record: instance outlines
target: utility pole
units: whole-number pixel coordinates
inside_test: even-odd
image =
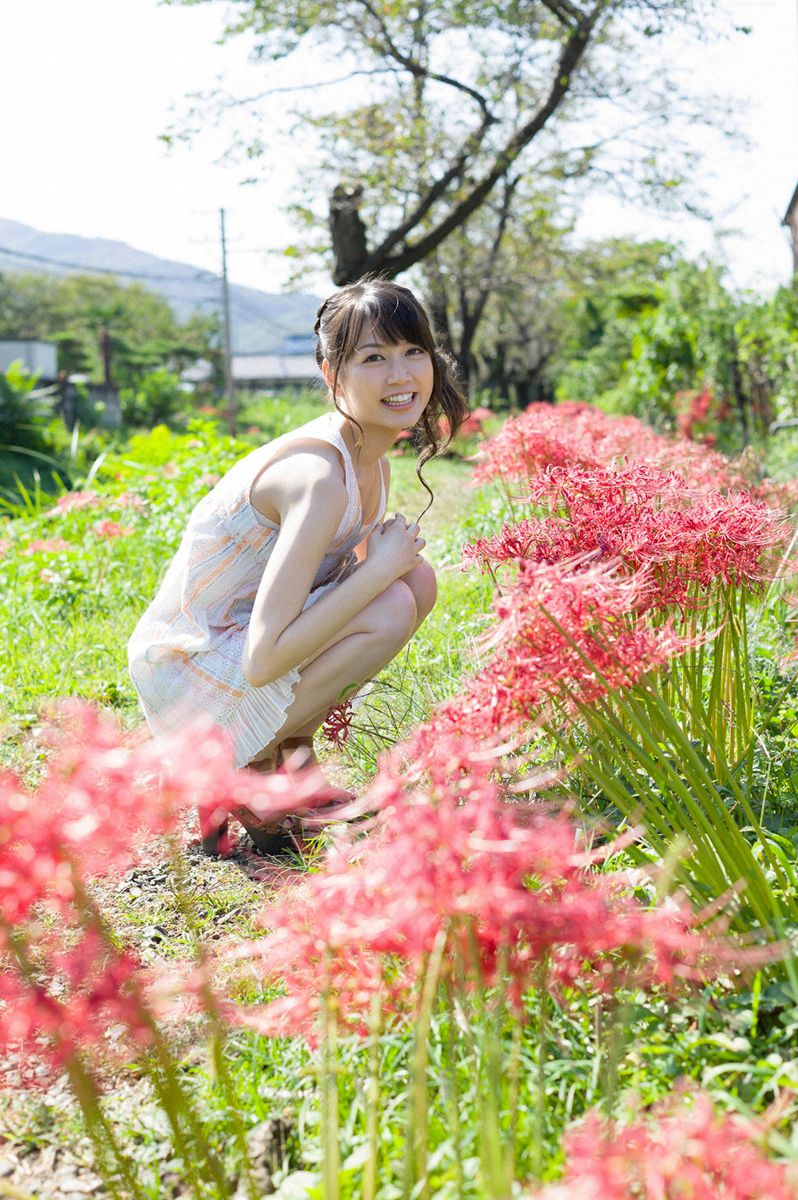
[[[232,370],[232,357],[229,293],[227,269],[226,233],[225,228],[225,209],[220,207],[220,222],[222,270],[223,351],[225,391],[227,403],[227,415],[230,434],[235,436],[237,429],[237,405]]]

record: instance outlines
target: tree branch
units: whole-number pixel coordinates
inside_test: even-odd
[[[359,0],[362,6],[377,24],[385,43],[385,47],[392,58],[416,78],[422,78],[442,83],[466,94],[476,102],[482,111],[483,119],[491,125],[496,119],[490,112],[486,98],[479,92],[467,84],[450,76],[430,70],[415,58],[401,50],[394,41],[382,17],[368,0]]]
[[[396,68],[388,66],[370,69],[356,69],[334,78],[289,85],[282,85],[267,89],[254,95],[238,98],[227,96],[223,97],[224,108],[233,108],[250,106],[275,95],[312,90],[322,87],[333,86],[347,82],[357,77],[393,74],[398,74]],[[208,100],[216,100],[221,92],[207,94]]]
[[[543,128],[570,89],[572,76],[586,50],[597,22],[612,0],[597,0],[592,11],[582,18],[578,27],[573,30],[564,45],[552,76],[548,92],[528,122],[515,131],[503,148],[496,154],[489,170],[464,198],[425,236],[396,255],[385,256],[385,248],[388,243],[395,244],[398,239],[393,235],[372,253],[363,268],[364,272],[374,272],[393,277],[423,259],[478,208],[501,178],[505,176],[523,150]],[[468,153],[464,148],[453,166],[430,190],[419,207],[427,211],[433,201],[426,203],[433,189],[437,192],[435,200],[445,188],[443,181],[450,182],[467,161]],[[409,232],[419,221],[411,223],[412,215],[403,224],[403,232]]]
[[[469,137],[449,167],[428,189],[416,206],[400,225],[399,224],[369,256],[376,262],[386,260],[395,246],[401,244],[412,230],[416,228],[427,213],[441,196],[445,193],[451,183],[462,175],[471,155],[478,149],[493,120],[483,119],[479,127]]]
[[[569,28],[577,26],[585,17],[584,13],[568,0],[540,0],[543,4],[556,18],[560,23]]]
[[[521,175],[511,178],[505,177],[504,188],[497,226],[483,275],[483,284],[470,311],[466,308],[464,315],[462,341],[469,355],[476,332],[483,315],[487,302],[495,286],[495,270],[501,245],[512,210],[512,203],[517,189],[521,181]]]

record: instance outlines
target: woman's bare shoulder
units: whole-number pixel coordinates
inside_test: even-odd
[[[278,522],[287,505],[298,504],[305,498],[323,502],[342,514],[347,502],[346,480],[341,456],[333,445],[313,436],[310,430],[307,436],[295,437],[276,451],[274,456],[258,475],[250,490],[250,502],[261,515],[274,522]]]

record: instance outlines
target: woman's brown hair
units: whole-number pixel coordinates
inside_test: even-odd
[[[416,472],[432,503],[433,493],[421,474],[421,469],[427,461],[441,453],[457,433],[468,412],[466,399],[458,380],[456,366],[451,356],[437,346],[427,312],[410,290],[393,282],[377,278],[365,278],[342,288],[326,300],[319,309],[314,329],[317,338],[316,357],[319,367],[326,358],[332,370],[331,397],[338,412],[337,387],[340,373],[355,352],[363,333],[368,330],[392,345],[404,342],[419,346],[429,354],[433,365],[433,386],[430,400],[413,430],[414,440],[418,453]],[[441,427],[443,417],[448,428]]]

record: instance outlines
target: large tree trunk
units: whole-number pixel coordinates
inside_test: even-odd
[[[353,282],[366,273],[369,258],[366,228],[358,210],[363,199],[363,187],[358,187],[348,192],[340,183],[334,190],[330,199],[329,224],[335,258],[333,280],[337,287]]]

